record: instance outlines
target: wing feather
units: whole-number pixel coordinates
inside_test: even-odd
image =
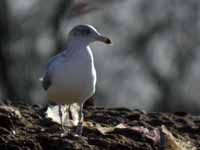
[[[41,80],[42,84],[42,85],[44,89],[44,90],[48,90],[49,86],[50,87],[52,83],[50,76],[48,72],[47,71]]]

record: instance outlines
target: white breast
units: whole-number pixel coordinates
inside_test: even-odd
[[[54,101],[59,104],[70,104],[76,102],[80,104],[87,99],[93,95],[95,91],[96,81],[96,71],[94,65],[93,56],[91,51],[89,47],[87,47],[87,49],[75,52],[69,59],[61,58],[60,57],[58,62],[53,64],[52,83],[52,84],[48,90],[48,96],[49,100]]]

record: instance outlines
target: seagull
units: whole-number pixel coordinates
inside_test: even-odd
[[[96,41],[103,42],[107,44],[111,44],[111,40],[107,37],[102,35],[91,25],[85,24],[87,25],[78,25],[72,28],[68,35],[67,41],[66,42],[66,46],[65,50],[57,54],[57,55],[50,59],[46,67],[44,75],[41,79],[42,85],[44,89],[47,93],[48,100],[57,104],[59,108],[58,110],[59,112],[60,122],[63,129],[61,105],[66,104],[70,104],[75,103],[79,104],[80,108],[79,115],[79,123],[76,130],[77,134],[82,134],[83,112],[83,106],[85,101],[91,97],[92,97],[95,92],[97,79],[95,66],[94,61],[93,54],[89,45],[90,44]]]

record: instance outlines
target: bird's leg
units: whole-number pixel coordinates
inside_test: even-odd
[[[59,107],[59,114],[61,126],[64,131],[63,121],[62,116],[61,105],[57,106]]]
[[[79,118],[79,122],[76,130],[76,134],[81,135],[82,134],[83,126],[83,118],[84,120],[83,111],[83,104],[80,105]]]
[[[72,120],[73,120],[73,118],[71,110],[71,105],[69,104],[68,112],[69,116],[69,119]]]

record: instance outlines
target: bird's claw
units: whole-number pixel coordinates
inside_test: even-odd
[[[71,130],[68,128],[66,128],[62,127],[62,131],[64,131],[59,135],[62,137],[66,136],[66,135],[70,134]]]
[[[83,124],[84,123],[80,122],[77,127],[76,130],[76,134],[80,136],[81,134],[82,136],[83,130]]]

